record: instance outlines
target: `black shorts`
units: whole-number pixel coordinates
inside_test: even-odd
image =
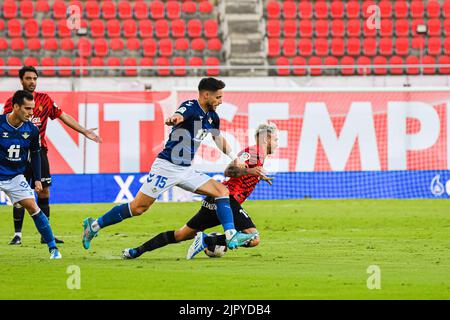
[[[196,215],[187,222],[187,226],[195,230],[201,231],[217,226],[221,224],[217,216],[215,200],[210,197],[206,197],[202,202],[201,208]],[[245,229],[252,228],[256,228],[251,218],[234,198],[233,196],[230,196],[230,203],[233,214],[235,227],[237,231],[241,231]]]
[[[48,155],[47,157],[48,150],[44,148],[41,148],[41,153],[40,151],[41,159],[41,181],[43,188],[45,188],[51,186],[51,177],[49,164]],[[28,163],[27,166],[25,174],[25,179],[29,182],[31,187],[34,189],[34,180],[32,172],[32,168],[31,163]]]

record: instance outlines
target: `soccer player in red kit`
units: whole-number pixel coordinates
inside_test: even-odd
[[[277,129],[274,124],[262,124],[257,128],[255,136],[257,145],[246,148],[239,153],[237,159],[228,165],[224,174],[231,179],[222,182],[229,190],[230,203],[233,215],[236,230],[246,233],[256,233],[257,229],[250,217],[241,205],[251,194],[260,180],[264,180],[271,184],[272,178],[267,177],[263,166],[266,156],[272,154],[278,146],[278,140]],[[213,248],[217,245],[226,247],[225,235],[214,234],[208,235],[202,231],[219,225],[214,198],[210,197],[206,197],[202,202],[202,206],[196,215],[189,220],[183,227],[175,231],[170,231],[162,232],[139,247],[135,248],[131,248],[123,250],[123,259],[134,259],[146,252],[154,250],[173,243],[189,240],[195,237],[195,239],[188,251],[187,259],[191,259],[197,254],[207,248]],[[257,246],[260,240],[259,236],[249,241],[250,242],[245,246],[250,247]],[[241,165],[245,162],[245,166]]]
[[[51,185],[51,179],[49,163],[47,155],[48,151],[47,144],[45,137],[48,119],[59,119],[68,126],[74,130],[82,134],[91,140],[100,143],[101,139],[98,135],[94,133],[94,129],[86,129],[70,116],[62,111],[51,98],[48,94],[35,91],[37,85],[38,73],[34,67],[30,66],[25,66],[19,70],[19,76],[23,90],[27,91],[33,94],[35,105],[31,121],[39,128],[41,143],[41,173],[42,191],[37,191],[38,199],[37,203],[48,219],[50,215],[49,199],[50,195],[49,188]],[[14,208],[13,210],[15,233],[14,237],[10,242],[11,245],[17,245],[21,244],[22,238],[22,228],[24,216],[24,208]],[[11,96],[6,102],[4,106],[4,114],[10,113],[13,109]],[[25,176],[28,181],[32,178],[31,166],[29,166]],[[63,243],[63,241],[55,238],[57,243]],[[42,238],[40,243],[45,243]],[[31,183],[32,187],[35,184]]]

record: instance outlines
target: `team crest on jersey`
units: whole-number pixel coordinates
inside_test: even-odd
[[[3,137],[4,138],[8,138],[9,136],[8,132],[3,132],[2,138]]]
[[[26,132],[22,134],[22,136],[25,140],[26,139],[31,136],[30,135],[28,132],[27,132]]]
[[[247,152],[245,152],[241,154],[240,159],[244,161],[248,161],[251,157],[251,155]]]
[[[39,126],[41,125],[41,121],[40,117],[34,117],[36,118],[32,118],[31,121],[34,125]]]

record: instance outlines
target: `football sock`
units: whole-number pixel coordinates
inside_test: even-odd
[[[226,236],[223,234],[214,234],[212,235],[208,235],[204,240],[206,244],[208,247],[213,246],[219,245],[220,246],[226,246]]]
[[[43,212],[48,219],[50,218],[50,211],[49,202],[49,198],[39,198],[38,196],[38,200],[37,203],[42,212]]]
[[[218,218],[222,225],[225,231],[226,236],[229,240],[235,233],[234,220],[232,210],[231,210],[229,197],[220,197],[215,199],[216,201],[217,210],[216,210]]]
[[[13,210],[14,226],[16,234],[17,233],[21,233],[24,219],[25,211],[26,210],[22,207],[23,208],[18,208],[14,207]]]
[[[32,215],[35,225],[37,229],[42,236],[50,249],[56,248],[56,245],[53,233],[51,227],[47,218],[43,212],[41,211],[40,211]]]
[[[167,231],[159,234],[148,241],[139,247],[135,249],[137,253],[136,258],[146,252],[154,250],[165,246],[169,244],[175,243],[177,242],[175,239],[175,234],[174,236],[175,231]]]
[[[109,211],[99,218],[97,220],[98,226],[101,228],[119,223],[123,220],[132,217],[131,212],[129,208],[129,204],[124,204],[113,207],[110,211]],[[94,231],[99,231],[94,229],[94,224],[93,227]]]

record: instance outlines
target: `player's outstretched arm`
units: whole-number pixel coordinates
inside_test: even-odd
[[[231,158],[231,160],[236,161],[239,166],[244,167],[245,163],[240,160],[232,150],[231,146],[228,142],[222,135],[218,134],[219,135],[213,135],[213,140],[215,143],[218,149]]]
[[[95,142],[100,143],[102,142],[102,140],[94,131],[98,128],[95,128],[87,129],[82,126],[73,118],[69,115],[63,112],[59,118],[62,121],[68,126],[74,130],[84,135],[85,136],[89,139]]]
[[[184,117],[180,114],[176,113],[174,115],[170,117],[165,120],[165,124],[169,126],[174,126],[179,124],[183,122],[184,121]]]

